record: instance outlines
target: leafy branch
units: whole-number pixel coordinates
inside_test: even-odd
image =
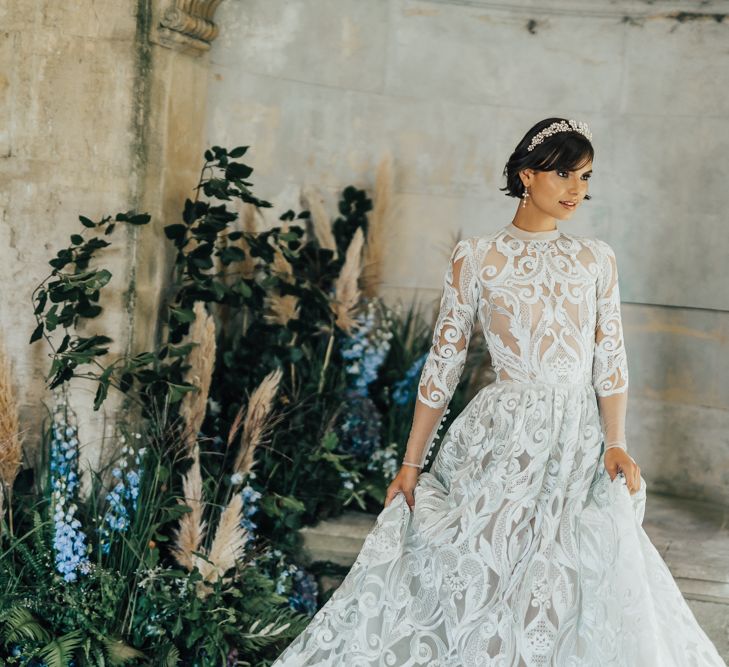
[[[97,381],[98,385],[93,409],[98,409],[106,397],[110,385],[126,393],[132,385],[134,374],[154,360],[154,355],[144,353],[128,359],[118,359],[106,367],[100,361],[109,351],[113,339],[102,334],[80,335],[77,330],[81,322],[97,318],[103,311],[100,301],[103,288],[109,284],[113,274],[106,269],[93,267],[92,262],[99,251],[112,245],[109,239],[119,223],[141,227],[149,222],[151,216],[131,211],[105,217],[96,223],[83,215],[78,217],[85,231],[71,235],[69,246],[58,251],[55,257],[49,261],[52,271],[34,290],[32,296],[36,326],[30,338],[31,344],[44,338],[50,348],[52,361],[48,376],[49,388],[56,388],[76,376]],[[61,341],[57,347],[51,334],[59,328],[65,330]],[[77,369],[91,365],[93,370],[81,371]]]

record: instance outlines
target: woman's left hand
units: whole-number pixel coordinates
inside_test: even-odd
[[[626,451],[618,447],[611,447],[605,451],[604,458],[604,467],[613,481],[620,471],[624,474],[626,480],[626,484],[631,495],[640,489],[640,468],[636,462],[628,455]]]

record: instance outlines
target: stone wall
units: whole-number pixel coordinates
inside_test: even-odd
[[[40,435],[41,401],[47,399],[43,379],[49,365],[45,343],[27,344],[34,325],[31,291],[50,271],[47,261],[68,244],[69,234],[79,232],[78,214],[98,220],[104,215],[134,208],[139,200],[139,100],[134,94],[141,76],[138,53],[136,5],[131,2],[54,3],[24,1],[3,3],[0,19],[0,118],[0,172],[2,180],[0,267],[2,335],[13,357],[26,432],[25,441],[31,452]],[[93,326],[93,330],[115,333],[116,351],[126,348],[134,322],[130,305],[136,234],[118,233],[105,260],[113,275],[105,314]],[[100,416],[88,413],[95,388],[88,383],[78,385],[75,392],[85,443],[94,450],[100,446]]]
[[[195,19],[187,33],[179,32],[171,20],[187,16],[176,11],[175,0],[131,1],[86,0],[72,3],[18,0],[0,3],[0,173],[0,268],[2,336],[13,358],[28,451],[31,458],[37,447],[48,398],[43,381],[49,365],[45,344],[27,345],[34,326],[30,293],[49,271],[47,261],[80,229],[78,214],[97,220],[107,214],[133,209],[152,213],[154,222],[146,228],[117,232],[102,261],[114,274],[104,299],[105,313],[88,325],[88,330],[113,336],[115,344],[111,354],[149,348],[155,337],[163,288],[169,277],[169,247],[161,228],[178,217],[184,200],[196,183],[202,157],[209,43],[194,33],[197,28],[209,39],[211,21]],[[73,400],[79,416],[84,459],[94,463],[103,454],[104,427],[110,427],[121,401],[112,394],[102,412],[91,411],[95,385],[81,382],[74,385]],[[212,3],[196,3],[203,12]]]
[[[621,0],[588,3],[572,0],[493,2],[486,0],[317,0],[253,0],[225,3],[218,12],[222,33],[213,46],[207,134],[209,143],[252,146],[249,154],[259,195],[295,207],[301,185],[320,186],[333,212],[336,193],[348,183],[371,188],[376,164],[388,152],[396,161],[396,224],[392,227],[383,292],[388,300],[437,297],[446,259],[456,236],[482,235],[510,222],[517,203],[500,193],[502,167],[519,138],[535,121],[554,114],[588,121],[593,131],[596,154],[591,200],[571,221],[560,224],[566,231],[603,238],[615,247],[619,262],[631,380],[628,439],[651,488],[729,503],[729,295],[723,275],[729,246],[722,215],[728,203],[726,150],[729,139],[729,19],[725,3]]]
[[[37,440],[48,360],[42,345],[26,345],[33,326],[30,292],[46,273],[47,260],[78,228],[78,213],[94,218],[130,207],[151,212],[155,222],[148,228],[119,235],[105,261],[115,274],[103,315],[93,329],[114,333],[117,351],[149,347],[154,339],[170,258],[161,227],[178,218],[180,205],[194,184],[205,144],[249,145],[257,193],[284,208],[297,206],[301,185],[319,186],[333,212],[336,196],[345,184],[372,187],[375,167],[386,153],[395,159],[396,195],[383,292],[387,300],[437,299],[444,265],[456,237],[489,233],[510,221],[517,203],[500,193],[502,166],[517,140],[534,121],[553,113],[589,121],[597,150],[591,200],[564,229],[609,240],[618,252],[631,377],[631,398],[628,419],[631,444],[652,488],[729,503],[729,353],[729,320],[723,261],[729,253],[722,217],[729,195],[724,154],[729,135],[729,52],[724,48],[729,24],[720,1],[701,2],[618,0],[585,4],[579,1],[399,0],[252,0],[223,3],[215,18],[221,30],[208,59],[207,49],[217,30],[212,20],[218,0],[195,3],[201,15],[190,17],[176,0],[88,0],[64,5],[37,0],[0,2],[0,270],[2,335],[13,356],[29,443]],[[103,415],[90,413],[92,385],[75,390],[88,456],[100,455]]]

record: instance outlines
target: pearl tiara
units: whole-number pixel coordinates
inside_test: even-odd
[[[553,123],[536,134],[532,139],[526,151],[531,151],[547,137],[560,132],[570,131],[577,132],[585,136],[588,140],[592,140],[592,135],[586,123],[581,121],[570,120],[568,121],[561,121]]]

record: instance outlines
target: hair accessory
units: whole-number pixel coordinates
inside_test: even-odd
[[[526,151],[531,151],[546,138],[556,133],[568,131],[577,132],[581,134],[591,141],[592,139],[592,134],[585,122],[579,122],[571,119],[568,121],[561,121],[553,123],[536,134],[532,139]]]

